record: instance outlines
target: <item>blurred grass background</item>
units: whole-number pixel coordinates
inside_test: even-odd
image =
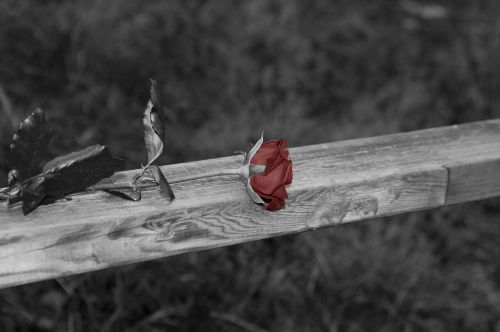
[[[51,146],[53,154],[66,153],[94,143],[104,143],[136,169],[146,157],[141,118],[148,95],[148,77],[157,79],[166,107],[168,144],[161,163],[173,163],[228,155],[256,139],[263,128],[268,138],[286,137],[292,146],[362,137],[500,117],[500,4],[497,0],[399,1],[338,0],[214,1],[23,0],[1,0],[0,11],[0,143],[7,146],[17,123],[39,106],[47,111],[49,123],[57,131]],[[500,199],[428,211],[198,253],[7,289],[0,291],[0,331],[348,331],[500,331]],[[0,172],[0,185],[5,185],[6,174]]]

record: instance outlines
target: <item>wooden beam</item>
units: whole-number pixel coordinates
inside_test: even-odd
[[[270,212],[253,203],[247,195],[243,184],[239,179],[229,176],[193,180],[172,185],[177,198],[170,206],[154,189],[146,191],[141,202],[126,201],[99,191],[73,195],[50,205],[41,206],[25,218],[19,206],[8,208],[4,203],[0,204],[0,287],[7,287],[35,281],[101,269],[113,266],[159,258],[197,250],[202,250],[337,225],[343,223],[427,209],[500,195],[500,119],[494,120],[378,137],[300,147],[290,149],[294,167],[294,183],[288,188],[289,196],[285,210]],[[243,157],[236,156],[165,166],[161,169],[171,181],[206,175],[216,170],[237,168],[241,163]],[[116,173],[108,182],[127,183],[135,171]]]

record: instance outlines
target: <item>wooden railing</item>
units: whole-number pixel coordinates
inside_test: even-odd
[[[283,210],[270,212],[253,203],[247,195],[242,181],[230,176],[214,177],[171,184],[177,197],[170,205],[153,189],[146,191],[139,202],[126,201],[99,191],[76,194],[50,205],[43,205],[27,216],[23,216],[20,206],[9,207],[0,203],[0,287],[7,287],[35,281],[96,270],[118,265],[160,258],[187,252],[225,246],[372,218],[434,208],[446,205],[482,199],[500,195],[500,119],[467,124],[378,137],[292,148],[290,152],[294,167],[294,181],[288,189],[289,197]],[[172,182],[211,173],[215,169],[230,169],[240,166],[242,156],[229,157],[163,166],[162,170]],[[128,183],[135,171],[116,173],[108,182]]]

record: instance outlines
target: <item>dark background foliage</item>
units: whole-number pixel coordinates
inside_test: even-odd
[[[104,143],[135,168],[145,159],[141,118],[148,95],[148,77],[158,80],[166,108],[168,146],[162,164],[228,155],[256,139],[263,128],[267,137],[286,137],[293,146],[404,131],[500,117],[500,4],[497,0],[399,1],[340,0],[172,1],[99,0],[85,1],[1,0],[0,11],[0,144],[8,144],[16,124],[39,106],[45,109],[51,126],[57,131],[50,148],[54,154],[66,153],[94,143]],[[122,331],[127,330],[154,331],[500,331],[500,199],[354,224],[303,234],[181,256],[23,286],[0,291],[0,326],[2,331]],[[5,185],[5,173],[0,174],[0,185]]]

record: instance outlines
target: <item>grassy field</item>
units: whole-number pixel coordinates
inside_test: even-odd
[[[247,146],[264,129],[268,138],[287,137],[291,147],[500,117],[500,4],[497,0],[411,1],[326,0],[236,1],[127,1],[109,0],[75,1],[1,0],[0,5],[0,144],[8,145],[15,125],[39,105],[47,111],[49,121],[57,133],[50,148],[55,155],[96,143],[104,143],[136,169],[145,158],[141,117],[148,94],[148,77],[156,79],[163,95],[168,123],[166,152],[162,164],[228,155]],[[0,291],[0,331],[256,331],[500,331],[500,199],[395,217],[181,256],[23,286]],[[0,185],[5,185],[6,174],[0,171]]]

